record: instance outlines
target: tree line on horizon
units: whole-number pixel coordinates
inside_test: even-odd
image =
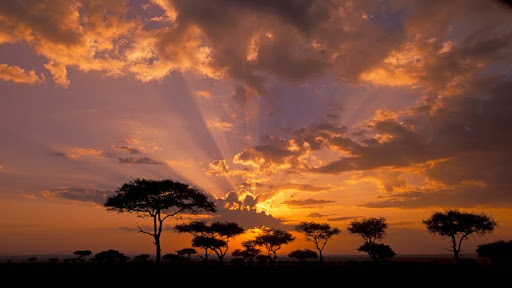
[[[166,219],[183,214],[216,213],[215,205],[204,192],[190,185],[169,179],[163,180],[135,179],[118,188],[115,194],[107,198],[104,206],[110,211],[133,213],[141,217],[151,217],[153,221],[153,229],[148,231],[137,225],[139,232],[150,236],[154,239],[155,251],[155,262],[159,264],[161,260],[176,262],[190,261],[192,255],[199,253],[193,248],[204,250],[199,256],[207,263],[212,252],[216,255],[220,264],[224,263],[224,259],[229,249],[230,240],[244,233],[245,229],[235,222],[214,222],[209,224],[204,221],[193,221],[175,225],[174,230],[179,233],[187,233],[192,235],[192,248],[183,248],[175,254],[170,253],[162,256],[160,239],[163,229],[163,224]],[[497,224],[489,215],[450,210],[443,212],[436,212],[429,218],[422,221],[430,233],[450,238],[450,249],[456,262],[460,261],[461,250],[463,241],[473,235],[481,236],[494,231]],[[233,262],[252,264],[254,260],[274,264],[279,250],[285,245],[292,242],[296,239],[290,232],[271,228],[265,228],[253,239],[242,242],[243,249],[237,249],[232,252]],[[372,217],[352,221],[347,228],[349,233],[360,236],[364,242],[357,250],[368,254],[373,261],[382,262],[393,258],[396,254],[390,246],[379,242],[385,237],[388,226],[384,217],[376,218]],[[319,263],[323,263],[323,251],[328,241],[341,232],[338,228],[332,227],[328,223],[301,222],[294,230],[304,235],[307,240],[313,243],[316,251],[308,249],[291,251],[288,256],[303,262],[309,259],[318,259]],[[478,246],[478,256],[490,258],[493,263],[512,258],[512,242],[499,241]],[[116,250],[108,250],[95,254],[92,260],[96,262],[126,262],[128,257]],[[70,260],[74,262],[83,262],[93,253],[89,250],[79,250],[74,253],[77,257]],[[142,254],[133,258],[134,262],[147,262],[150,258],[150,254]],[[58,262],[57,258],[50,258],[49,262]],[[37,260],[34,256],[27,261],[32,262]],[[261,254],[264,248],[267,254]]]

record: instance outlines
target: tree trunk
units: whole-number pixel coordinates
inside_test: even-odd
[[[459,250],[457,248],[456,238],[453,235],[452,237],[452,250],[454,254],[454,256],[456,263],[459,263]]]
[[[155,261],[157,264],[160,263],[161,256],[160,241],[160,234],[158,233],[157,220],[157,216],[156,213],[153,217],[154,227],[154,231],[153,236],[155,240],[154,245],[155,243],[156,249],[156,257]]]
[[[156,259],[155,261],[157,264],[160,263],[161,256],[160,239],[159,235],[155,235],[154,237],[155,241],[156,251]]]
[[[321,249],[318,249],[319,253],[319,261],[322,265],[323,262],[323,258],[322,251]]]

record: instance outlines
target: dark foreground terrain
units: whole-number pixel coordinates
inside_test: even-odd
[[[384,263],[375,263],[364,261],[346,261],[344,262],[328,262],[321,265],[312,262],[303,264],[295,262],[279,262],[272,266],[267,264],[239,265],[228,263],[221,265],[214,263],[208,265],[200,263],[178,264],[163,263],[158,265],[153,263],[125,263],[121,264],[81,263],[72,264],[56,263],[0,263],[0,273],[2,281],[13,281],[9,287],[49,284],[53,286],[82,286],[144,287],[156,285],[187,287],[216,287],[220,285],[230,287],[289,287],[294,284],[303,287],[332,287],[362,287],[390,285],[413,287],[444,287],[449,284],[469,284],[473,287],[510,287],[512,276],[512,265],[495,265],[472,262],[457,264],[434,261],[427,262],[403,261]]]

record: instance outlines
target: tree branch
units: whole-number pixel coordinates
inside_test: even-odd
[[[151,236],[154,237],[154,234],[148,232],[143,230],[137,223],[137,228],[138,228],[140,233],[143,233]]]

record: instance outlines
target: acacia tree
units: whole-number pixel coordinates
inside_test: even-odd
[[[92,251],[88,250],[78,250],[73,253],[78,256],[78,260],[82,262],[85,262],[87,257],[91,255],[92,255]]]
[[[245,232],[245,231],[239,224],[232,222],[213,222],[209,228],[211,235],[214,239],[220,240],[222,241],[217,241],[217,245],[223,242],[223,245],[219,245],[210,247],[217,255],[220,263],[223,263],[224,258],[229,248],[229,243],[230,239],[235,237]]]
[[[245,231],[241,226],[233,222],[215,222],[208,226],[205,222],[199,221],[193,221],[187,224],[176,225],[175,228],[178,232],[185,232],[194,235],[192,242],[193,246],[205,249],[205,260],[207,260],[208,254],[208,249],[216,253],[219,259],[219,261],[222,265],[225,256],[229,248],[229,240],[241,234]]]
[[[266,248],[271,264],[275,264],[274,263],[277,257],[277,251],[281,249],[282,245],[284,245],[292,242],[296,239],[288,232],[276,229],[265,229],[262,234],[258,235],[254,240],[257,245]]]
[[[457,210],[449,210],[445,212],[435,212],[430,218],[423,221],[428,231],[432,234],[437,234],[444,237],[449,237],[451,240],[451,249],[448,250],[452,252],[457,263],[460,259],[461,249],[463,240],[474,234],[481,236],[487,233],[493,232],[497,224],[492,218],[485,214],[478,214],[466,212],[461,212]]]
[[[180,233],[188,233],[194,236],[192,243],[194,247],[203,248],[205,251],[204,257],[201,257],[208,263],[208,258],[211,253],[209,246],[204,238],[202,237],[206,238],[209,233],[208,229],[208,225],[203,221],[192,221],[188,223],[178,224],[174,226],[174,230]]]
[[[322,263],[323,261],[323,256],[322,252],[327,242],[332,236],[337,235],[341,232],[338,228],[333,228],[328,224],[322,224],[311,222],[301,222],[299,225],[295,226],[295,230],[305,235],[307,240],[314,242],[315,246],[318,251],[319,258],[319,262]]]
[[[176,216],[181,213],[190,213],[194,214],[202,212],[216,212],[214,203],[208,200],[208,197],[201,191],[187,184],[171,180],[158,180],[136,179],[132,181],[124,184],[116,190],[116,194],[108,198],[104,205],[107,209],[112,211],[134,213],[141,217],[149,217],[153,218],[153,230],[150,232],[137,225],[139,232],[152,236],[156,247],[156,263],[160,262],[161,255],[160,240],[164,222],[167,218]]]
[[[248,264],[251,265],[256,257],[261,253],[261,250],[257,248],[257,243],[253,240],[246,240],[248,241],[244,241],[240,244],[245,248],[243,250],[237,249],[236,250],[232,252],[232,256],[236,258],[240,258],[244,260],[247,260]]]
[[[176,251],[179,256],[185,258],[186,261],[189,262],[190,262],[191,258],[191,255],[196,254],[197,254],[197,251],[195,249],[191,248],[183,248],[183,249]]]
[[[386,234],[386,230],[388,226],[384,217],[376,218],[371,218],[364,218],[361,220],[354,220],[348,225],[347,229],[350,233],[358,235],[363,238],[364,244],[360,246],[357,250],[359,251],[368,253],[368,254],[373,261],[381,261],[394,256],[395,252],[388,245],[375,243],[379,240],[383,239]]]
[[[314,259],[319,257],[319,255],[314,251],[309,249],[306,249],[302,250],[295,250],[288,254],[288,255],[290,258],[294,258],[298,260],[303,263],[306,262],[307,262],[308,259]]]

